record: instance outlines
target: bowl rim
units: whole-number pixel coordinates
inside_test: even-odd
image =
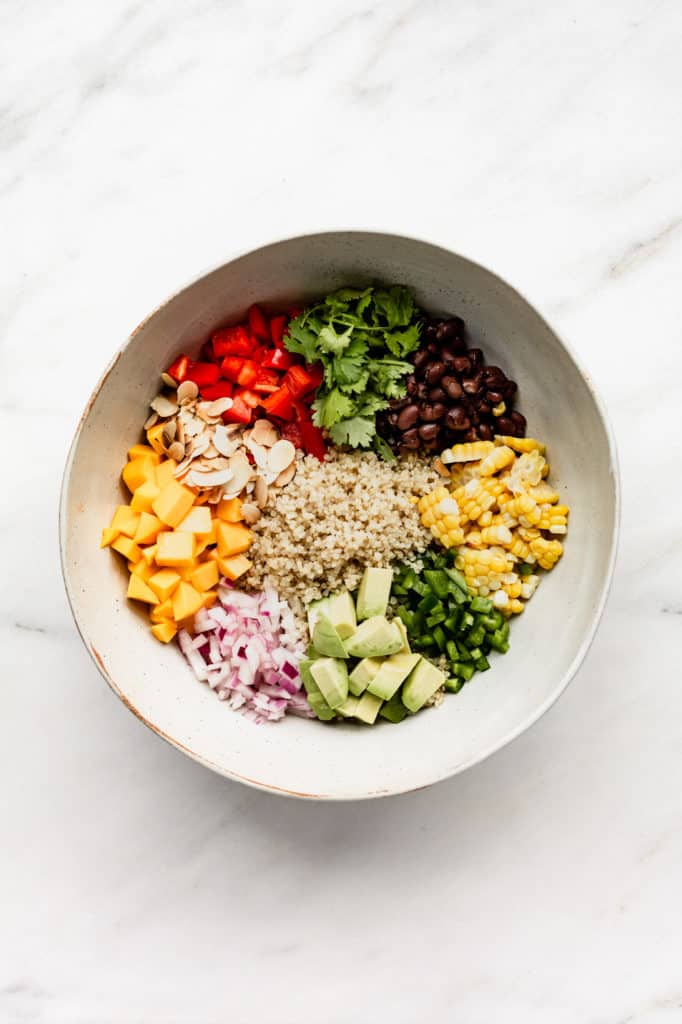
[[[332,228],[287,236],[236,251],[225,260],[202,271],[171,293],[145,316],[117,349],[94,387],[79,419],[68,451],[62,476],[58,506],[58,529],[61,572],[69,606],[77,631],[98,671],[113,692],[130,711],[156,735],[201,765],[228,779],[242,783],[251,788],[278,795],[315,801],[341,802],[373,799],[423,790],[476,766],[505,748],[539,721],[564,693],[590,650],[603,615],[612,585],[619,544],[621,517],[621,486],[619,460],[613,428],[604,402],[570,343],[547,320],[542,312],[515,286],[485,265],[460,252],[426,238],[369,228]],[[608,566],[603,578],[590,625],[572,661],[547,699],[520,723],[508,731],[499,742],[493,743],[474,756],[456,765],[452,770],[436,771],[427,782],[359,793],[337,794],[299,792],[246,776],[209,760],[165,732],[141,713],[120,689],[109,673],[102,657],[86,636],[77,615],[71,593],[66,555],[66,506],[68,485],[79,440],[89,414],[103,386],[124,352],[147,323],[179,295],[228,264],[267,248],[300,240],[334,235],[376,235],[419,244],[466,261],[487,274],[523,301],[539,318],[544,326],[555,336],[578,370],[594,402],[607,439],[610,473],[613,481],[614,515]]]

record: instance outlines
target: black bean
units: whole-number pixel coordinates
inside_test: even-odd
[[[416,391],[415,396],[419,401],[427,401],[429,389],[427,384],[423,382],[420,382],[417,387]]]
[[[483,351],[479,348],[470,348],[467,353],[467,355],[470,361],[472,369],[476,370],[480,369],[483,363]]]
[[[489,441],[493,439],[494,433],[493,429],[490,424],[486,423],[481,423],[478,427],[478,431],[479,437],[483,440]]]
[[[420,447],[420,437],[417,429],[413,428],[404,432],[401,439],[401,446],[414,450]]]
[[[393,412],[386,418],[391,427],[396,427],[398,422],[398,412]]]
[[[413,397],[416,395],[418,388],[418,384],[413,374],[410,374],[406,379],[406,388],[408,396]]]
[[[439,356],[440,352],[440,346],[438,342],[434,340],[434,341],[429,342],[428,346],[428,351],[431,355],[435,357]]]
[[[445,372],[445,363],[438,361],[436,361],[427,366],[425,373],[425,380],[430,385],[434,385],[438,383]]]
[[[438,438],[440,428],[437,423],[424,423],[418,429],[419,434],[423,441],[429,441]]]
[[[515,394],[517,390],[517,385],[515,381],[511,380],[506,380],[502,386],[505,396],[506,400],[511,400]]]
[[[473,442],[479,439],[478,431],[473,427],[466,432],[460,440],[460,443],[468,443]]]
[[[474,395],[478,393],[481,384],[480,377],[476,376],[471,378],[466,378],[462,381],[462,385],[465,392],[470,395]]]
[[[445,417],[445,423],[448,428],[452,430],[464,430],[470,427],[470,420],[465,409],[462,405],[455,405],[448,410]]]
[[[436,331],[437,340],[442,343],[449,342],[453,339],[460,337],[465,323],[458,317],[452,317],[438,324]]]
[[[405,397],[400,399],[390,399],[389,406],[392,411],[398,412],[406,406],[409,402],[409,398]]]
[[[438,322],[432,321],[426,324],[422,332],[422,336],[426,344],[436,340],[437,329],[438,327]]]
[[[500,416],[497,422],[498,433],[504,435],[515,436],[515,426],[513,420],[508,416]]]
[[[452,360],[452,366],[457,373],[464,375],[468,374],[471,369],[471,364],[467,356],[458,356]]]
[[[486,366],[483,370],[483,378],[487,386],[493,389],[496,389],[503,385],[504,381],[506,380],[504,372],[497,366]]]
[[[494,406],[500,404],[504,399],[503,394],[497,391],[492,391],[490,390],[486,392],[486,398],[489,403]]]
[[[436,451],[441,447],[440,442],[438,437],[436,437],[422,443],[425,450],[430,451]]]
[[[421,348],[413,355],[413,362],[416,369],[419,369],[427,363],[430,359],[430,354],[427,348]]]
[[[479,416],[484,417],[489,416],[492,411],[491,406],[486,402],[481,402],[478,406],[478,412]]]
[[[445,413],[445,406],[439,402],[434,403],[425,403],[421,405],[419,410],[422,420],[430,423],[442,418]]]
[[[463,391],[461,384],[454,376],[446,375],[441,380],[441,386],[452,400],[456,400],[462,397]]]
[[[446,393],[441,386],[437,386],[430,389],[428,396],[429,400],[433,402],[442,402],[447,398]]]
[[[419,410],[416,404],[410,404],[401,411],[397,419],[397,426],[400,431],[406,431],[413,427],[419,418]]]
[[[527,424],[526,419],[520,412],[516,411],[511,413],[510,418],[513,422],[515,426],[515,435],[520,437],[525,434]]]

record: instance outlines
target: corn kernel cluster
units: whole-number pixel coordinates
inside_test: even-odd
[[[559,537],[567,533],[568,507],[559,503],[559,495],[546,481],[550,469],[545,458],[545,446],[535,439],[496,436],[494,442],[476,442],[458,445],[442,453],[441,462],[452,467],[450,486],[442,485],[420,498],[418,505],[422,523],[445,548],[458,548],[455,564],[464,574],[471,591],[480,596],[491,597],[496,608],[508,615],[520,613],[537,588],[540,578],[535,571],[523,576],[518,570],[521,564],[551,570],[564,552]]]

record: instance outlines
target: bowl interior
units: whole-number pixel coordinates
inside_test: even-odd
[[[224,775],[277,791],[321,798],[364,798],[421,787],[453,774],[502,746],[536,719],[563,690],[587,649],[601,610],[611,573],[617,524],[617,480],[610,437],[592,391],[570,355],[549,326],[518,293],[484,268],[443,249],[403,237],[357,232],[339,232],[297,238],[265,247],[231,262],[193,283],[156,311],[134,332],[95,392],[77,434],[66,471],[61,518],[62,558],[68,593],[81,634],[111,686],[139,717],[180,749]],[[394,727],[329,726],[292,717],[276,725],[257,726],[223,706],[204,684],[196,682],[175,645],[162,646],[149,635],[146,616],[125,599],[126,568],[116,555],[99,549],[99,535],[117,503],[128,500],[119,479],[126,448],[136,441],[160,372],[180,350],[195,351],[213,328],[241,317],[252,301],[279,306],[286,300],[310,299],[345,284],[363,284],[375,281],[408,283],[420,304],[433,313],[457,313],[465,319],[472,342],[482,346],[488,362],[501,365],[520,385],[519,407],[528,418],[528,433],[546,440],[553,482],[572,509],[565,555],[513,626],[510,651],[453,698]]]

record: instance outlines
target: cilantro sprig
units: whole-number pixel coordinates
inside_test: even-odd
[[[327,428],[334,443],[363,448],[373,447],[385,460],[393,457],[389,446],[376,433],[376,413],[388,407],[390,400],[404,397],[406,390],[404,380],[413,367],[405,358],[419,346],[419,313],[407,288],[396,285],[388,288],[341,289],[328,295],[323,301],[305,310],[289,324],[289,336],[284,340],[288,350],[301,355],[307,364],[322,362],[323,381],[316,393],[313,421],[316,426]]]

